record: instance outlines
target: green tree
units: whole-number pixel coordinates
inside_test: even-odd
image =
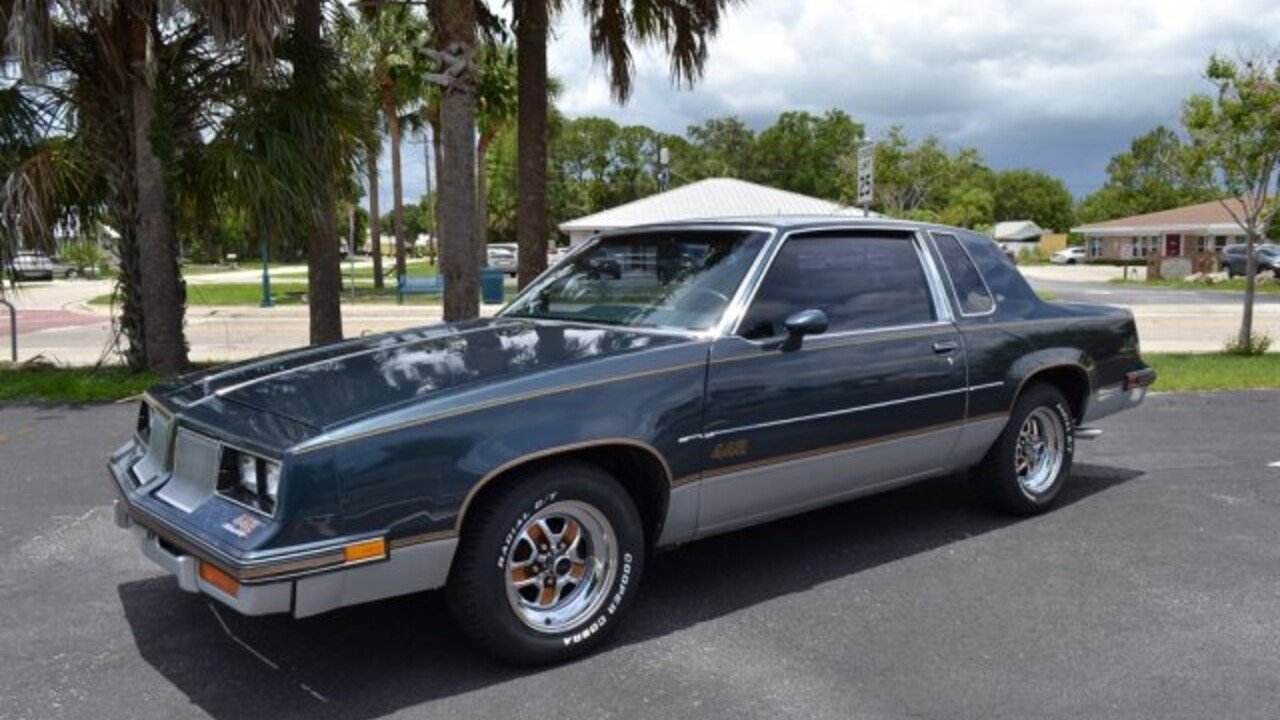
[[[77,148],[78,173],[99,173],[111,179],[115,220],[121,221],[121,287],[124,297],[121,325],[129,344],[125,355],[131,366],[172,375],[187,366],[187,349],[183,331],[185,294],[178,267],[172,190],[165,169],[165,143],[172,143],[173,117],[165,115],[158,84],[165,78],[165,63],[175,56],[168,42],[182,37],[199,24],[184,15],[162,19],[160,4],[147,0],[134,3],[69,0],[62,2],[7,2],[0,11],[3,59],[15,62],[28,88],[49,103],[51,118],[73,118],[70,136],[87,142],[61,148]],[[44,219],[56,213],[49,152],[58,144],[47,144],[17,165],[5,166],[12,226],[22,214],[26,237],[40,237]],[[47,126],[56,134],[66,124],[56,121]],[[78,130],[89,123],[103,123],[81,135]]]
[[[954,151],[947,148],[937,136],[930,135],[913,143],[900,125],[891,128],[876,147],[876,175],[874,207],[889,216],[948,223],[970,227],[990,224],[995,217],[996,199],[995,176],[983,163],[977,149],[964,148]],[[846,164],[846,173],[850,177],[852,168]]]
[[[1271,56],[1238,63],[1214,55],[1208,63],[1207,77],[1215,86],[1215,95],[1194,95],[1184,104],[1183,121],[1197,155],[1212,167],[1228,196],[1220,201],[1223,207],[1246,232],[1246,287],[1238,347],[1247,352],[1253,352],[1253,311],[1257,268],[1255,247],[1280,207],[1275,196],[1276,177],[1280,164],[1280,76],[1280,59]]]
[[[1059,232],[1068,232],[1073,221],[1074,199],[1061,181],[1042,172],[1024,169],[995,172],[994,200],[995,198],[994,219],[998,221],[1030,219],[1042,227]]]
[[[1215,199],[1219,194],[1215,188],[1210,170],[1173,130],[1160,126],[1132,141],[1128,151],[1112,157],[1107,167],[1108,181],[1104,186],[1081,200],[1077,213],[1082,222],[1094,222],[1132,215],[1154,212]]]
[[[756,136],[752,156],[752,168],[749,179],[807,195],[837,200],[849,194],[847,164],[842,160],[855,152],[864,139],[864,127],[842,110],[832,109],[819,116],[803,111],[783,112],[775,122]]]
[[[745,179],[752,176],[756,136],[739,117],[712,118],[699,125],[690,126],[687,130],[688,139],[670,143],[672,147],[673,167],[677,169],[679,176],[692,180],[714,177],[731,177]]]
[[[489,43],[481,51],[477,92],[477,117],[478,135],[476,147],[477,179],[477,247],[481,265],[486,262],[485,246],[488,240],[489,153],[496,139],[517,117],[516,59],[514,49],[508,45]]]

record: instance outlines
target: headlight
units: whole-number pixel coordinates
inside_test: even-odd
[[[150,418],[151,410],[149,404],[145,401],[140,403],[138,415],[136,421],[135,429],[138,439],[145,445],[149,444],[150,440]]]
[[[269,514],[273,512],[278,496],[281,471],[281,463],[240,450],[224,446],[218,488],[220,493],[238,502]]]
[[[257,468],[258,460],[253,456],[245,454],[238,454],[238,484],[244,489],[254,494],[258,494],[258,477]]]

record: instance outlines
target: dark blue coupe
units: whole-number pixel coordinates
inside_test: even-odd
[[[175,381],[145,394],[133,438],[110,457],[119,522],[185,591],[203,593],[245,614],[286,613],[301,617],[355,604],[444,586],[458,623],[486,650],[517,662],[553,662],[598,646],[637,594],[645,564],[657,549],[967,468],[985,497],[1011,513],[1046,511],[1069,478],[1075,438],[1092,434],[1086,423],[1140,403],[1155,374],[1141,361],[1134,320],[1121,308],[1041,301],[991,240],[964,230],[888,220],[772,217],[636,228],[595,238],[569,254],[492,319],[420,328],[271,356]]]

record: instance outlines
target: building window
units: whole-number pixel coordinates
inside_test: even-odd
[[[1102,256],[1103,248],[1103,240],[1099,237],[1089,237],[1087,240],[1087,253],[1090,258],[1098,258]]]

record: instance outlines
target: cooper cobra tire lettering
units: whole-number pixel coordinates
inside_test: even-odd
[[[482,493],[463,524],[462,535],[446,589],[449,606],[460,627],[484,650],[500,658],[522,664],[541,664],[559,662],[599,647],[628,609],[643,575],[646,546],[644,527],[634,500],[616,478],[597,466],[573,459],[536,466]],[[552,535],[560,533],[559,515],[581,513],[576,519],[582,530],[585,553],[592,553],[591,537],[607,538],[613,547],[604,555],[586,557],[611,557],[611,564],[581,614],[571,616],[576,599],[570,589],[563,606],[557,598],[544,607],[522,603],[518,588],[528,587],[527,578],[515,568],[526,568],[529,521],[546,516]],[[591,529],[590,513],[597,513],[603,522]],[[545,574],[551,566],[543,564],[537,572]],[[564,552],[563,546],[556,545],[550,552]]]

